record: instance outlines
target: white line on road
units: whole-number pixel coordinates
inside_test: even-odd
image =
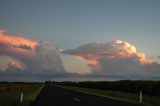
[[[80,102],[80,100],[76,98],[73,98],[74,100]]]

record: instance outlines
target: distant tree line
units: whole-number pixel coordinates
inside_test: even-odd
[[[143,81],[139,80],[135,81],[127,80],[122,80],[120,81],[93,81],[77,82],[54,82],[54,83],[68,86],[72,86],[83,87],[92,88],[104,90],[110,90],[119,91],[126,92],[135,93],[139,93],[141,91],[144,93],[142,94],[153,95],[160,95],[160,81]]]
[[[45,82],[12,82],[4,81],[0,81],[0,84],[43,84]]]

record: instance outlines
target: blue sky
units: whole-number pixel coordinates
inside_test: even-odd
[[[7,36],[17,36],[24,37],[33,41],[44,41],[50,42],[56,45],[60,49],[66,50],[68,54],[59,53],[62,60],[62,64],[67,68],[65,68],[67,72],[84,73],[94,73],[96,68],[98,70],[99,66],[102,72],[100,72],[102,75],[104,70],[114,70],[114,66],[117,65],[117,67],[122,66],[122,72],[111,72],[111,76],[114,75],[120,75],[124,72],[126,76],[131,74],[128,70],[134,73],[135,75],[144,73],[139,70],[147,69],[146,67],[150,67],[150,72],[154,71],[153,73],[159,77],[159,73],[160,65],[159,63],[150,62],[149,58],[160,62],[160,46],[160,0],[0,0],[0,29],[4,29],[6,31],[0,39],[0,44],[4,44],[3,40],[7,33]],[[40,42],[40,47],[45,53],[38,58],[34,57],[36,58],[30,60],[26,57],[20,58],[15,54],[11,54],[5,51],[5,47],[0,46],[0,55],[4,54],[8,57],[0,56],[0,68],[4,68],[8,67],[8,62],[9,62],[11,66],[11,68],[15,68],[11,65],[18,65],[20,63],[26,64],[26,67],[33,68],[30,61],[34,61],[33,65],[39,65],[38,61],[49,63],[49,64],[45,64],[47,67],[54,68],[58,66],[50,67],[49,61],[53,61],[51,60],[47,60],[47,55],[51,53],[45,54],[51,46],[42,42]],[[15,51],[25,48],[29,46],[23,45],[14,46]],[[94,53],[86,51],[93,48],[95,49]],[[34,55],[40,52],[35,49],[32,54]],[[136,54],[134,51],[134,47],[131,45],[134,45],[138,51]],[[148,59],[145,59],[144,55],[139,53],[141,52],[145,53]],[[53,60],[58,59],[57,54],[53,56]],[[127,69],[126,64],[131,65],[131,69]],[[12,45],[7,44],[6,47],[13,48]],[[16,38],[9,37],[13,42]],[[110,68],[106,67],[108,64],[112,64]],[[109,53],[104,55],[100,52],[105,53],[107,49],[107,53]],[[114,56],[117,58],[109,60],[109,59]],[[15,59],[15,62],[10,62],[8,61]],[[56,63],[62,68],[61,63]],[[105,46],[101,43],[109,43]],[[76,47],[83,45],[80,49]],[[122,55],[123,59],[118,60]],[[113,47],[110,45],[116,45],[117,47]],[[89,53],[91,57],[86,57]],[[123,57],[123,55],[128,56],[132,57]],[[102,42],[100,43],[91,43],[93,42]],[[73,49],[68,52],[67,49]],[[120,54],[119,50],[124,52]],[[102,50],[101,51],[101,47],[106,49]],[[133,50],[129,50],[132,46]],[[37,46],[32,47],[37,49]],[[148,76],[152,75],[151,72]],[[122,40],[120,41],[114,41],[116,40]],[[98,48],[95,48],[95,44]],[[113,53],[114,55],[108,55],[111,54]],[[88,44],[90,45],[85,45],[83,44]],[[95,53],[100,53],[100,55]],[[77,53],[76,55],[73,53]],[[133,53],[133,55],[129,54]],[[133,70],[137,70],[137,72]]]
[[[136,46],[139,51],[142,51],[151,56],[155,56],[159,55],[160,47],[159,49],[160,35],[160,1],[158,0],[26,0],[28,1],[20,0],[16,0],[12,1],[8,0],[1,0],[0,7],[0,12],[1,16],[0,19],[0,27],[4,29],[9,33],[15,35],[24,36],[31,39],[38,40],[46,40],[54,43],[60,48],[66,49],[67,48],[73,48],[77,47],[82,44],[90,42],[106,42],[118,39],[122,40],[127,41]]]

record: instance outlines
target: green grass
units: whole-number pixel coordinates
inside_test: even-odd
[[[55,85],[59,87],[60,87],[74,90],[87,93],[94,95],[100,96],[112,99],[117,100],[128,102],[138,104],[136,105],[149,106],[160,106],[160,96],[153,96],[143,95],[143,103],[141,104],[139,104],[139,94],[127,93],[116,91],[101,90],[99,89],[86,88],[73,86]]]
[[[0,84],[0,106],[30,106],[31,104],[36,98],[42,89],[43,89],[44,85],[42,84]],[[24,102],[20,103],[20,97],[22,91],[24,96],[23,101]]]

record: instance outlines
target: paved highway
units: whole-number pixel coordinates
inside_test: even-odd
[[[76,91],[66,89],[57,87],[52,85],[46,85],[42,92],[40,94],[36,101],[34,102],[32,106],[137,106],[134,104],[132,104],[119,101],[109,99],[102,97],[92,95]]]

